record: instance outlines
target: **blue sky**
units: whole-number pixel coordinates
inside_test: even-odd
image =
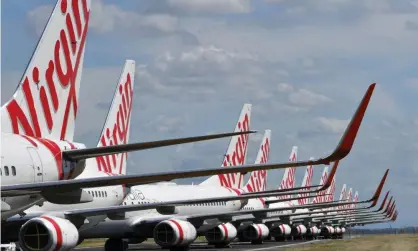
[[[416,214],[418,191],[418,143],[418,115],[416,110],[418,91],[418,32],[417,1],[399,0],[367,0],[361,1],[335,0],[313,1],[267,0],[263,1],[227,0],[104,1],[94,0],[85,56],[76,139],[90,146],[95,146],[111,97],[125,59],[134,59],[137,63],[136,85],[131,132],[131,141],[151,140],[232,130],[243,103],[253,103],[251,127],[258,130],[272,129],[270,162],[286,161],[293,145],[299,146],[300,159],[320,156],[333,149],[368,85],[377,81],[377,86],[352,153],[343,161],[337,174],[337,194],[344,183],[359,191],[360,199],[366,199],[372,194],[386,168],[391,169],[384,191],[390,188],[396,197],[400,214],[395,225],[418,224]],[[2,103],[12,95],[53,6],[55,1],[17,1],[2,1]],[[130,154],[128,173],[141,173],[149,171],[181,170],[199,167],[219,167],[229,140],[218,141]],[[252,138],[247,163],[253,163],[262,133]],[[269,187],[277,187],[283,171],[270,171],[269,176]],[[314,180],[319,181],[322,166],[315,170]],[[297,182],[301,182],[304,170],[297,169]]]

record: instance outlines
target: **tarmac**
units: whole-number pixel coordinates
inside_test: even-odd
[[[196,251],[216,251],[220,250],[225,251],[225,250],[232,251],[244,251],[281,250],[285,247],[289,247],[306,244],[319,242],[328,240],[313,240],[309,241],[292,241],[282,242],[270,241],[266,241],[262,244],[251,244],[247,242],[236,242],[232,243],[230,248],[225,248],[219,249],[213,248],[215,247],[203,242],[199,243],[195,243],[191,245],[191,250]],[[155,244],[146,242],[148,243],[134,244],[129,245],[129,250],[151,251],[158,250],[162,250],[162,248]],[[96,247],[94,248],[77,248],[74,250],[81,251],[104,251],[103,247],[100,248]]]

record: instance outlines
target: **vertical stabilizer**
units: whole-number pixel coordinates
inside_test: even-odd
[[[267,187],[267,170],[259,170],[261,171],[257,171],[251,172],[250,177],[247,183],[243,188],[245,192],[258,192],[265,191]],[[265,130],[265,133],[260,146],[256,159],[255,164],[264,164],[268,162],[268,161],[270,150],[271,134],[271,130]]]
[[[349,202],[351,202],[353,197],[352,191],[354,190],[351,188],[350,187],[348,194],[347,192],[346,200]],[[349,209],[350,207],[349,203],[348,205],[345,205],[345,209]]]
[[[303,187],[302,191],[306,192],[310,192],[308,191],[312,190],[308,187],[312,186],[313,172],[313,166],[311,165],[309,166],[307,166],[305,174],[302,182],[301,187]],[[308,193],[301,193],[297,195],[298,199],[298,204],[300,205],[304,205],[309,204],[309,199],[307,198],[301,199],[301,197],[305,197],[309,195]],[[311,157],[310,160],[312,160],[315,158]]]
[[[358,195],[359,197],[358,191],[356,191],[353,199],[353,202],[357,202],[358,200]],[[354,209],[358,206],[355,204],[353,204],[352,207]]]
[[[295,179],[295,174],[296,168],[294,167],[289,167],[291,168],[286,168],[281,182],[279,188],[280,189],[287,189],[292,188],[294,187]],[[298,147],[293,145],[291,153],[289,157],[289,162],[295,162],[297,161],[297,157]],[[281,195],[283,196],[278,196],[279,199],[286,199],[291,198],[291,195]]]
[[[56,4],[17,88],[12,98],[2,106],[1,117],[2,132],[6,132],[44,138],[73,141],[79,96],[80,83],[83,65],[86,39],[90,13],[90,0],[71,1],[61,0]]]
[[[223,161],[221,165],[223,167],[243,165],[245,161],[247,150],[249,134],[232,137],[228,147]],[[221,174],[212,176],[207,179],[199,185],[221,186],[238,189],[243,185],[243,175],[240,173],[232,173],[230,174]],[[246,131],[250,131],[250,124],[251,112],[252,104],[244,104],[240,114],[239,119],[236,125],[234,132]]]
[[[330,186],[326,191],[326,194],[330,194],[326,196],[325,201],[326,202],[330,202],[334,200],[335,191],[336,183],[335,179],[336,179],[334,174],[334,176]]]
[[[327,190],[323,190],[319,192],[318,191],[318,196],[313,199],[312,202],[313,203],[320,203],[325,202],[325,199],[323,195],[326,194]],[[323,186],[328,177],[328,166],[325,166],[323,170],[323,172],[321,176],[320,185]]]
[[[113,145],[125,144],[129,143],[130,128],[131,114],[134,91],[135,61],[126,59],[124,67],[117,86],[101,133],[99,139],[97,146],[98,147]],[[87,166],[89,174],[94,176],[94,173],[101,172],[116,174],[126,174],[127,158],[127,152],[88,159]]]
[[[339,201],[345,200],[347,191],[346,188],[346,184],[344,184],[341,191],[339,199]],[[345,208],[343,207],[345,206],[339,206],[336,208],[341,209]]]

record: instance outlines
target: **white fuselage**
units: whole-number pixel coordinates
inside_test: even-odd
[[[160,221],[171,218],[176,219],[185,219],[189,216],[197,217],[215,213],[225,213],[240,210],[244,205],[242,201],[238,200],[233,201],[204,203],[198,203],[190,205],[175,206],[175,213],[169,214],[163,214],[154,209],[132,211],[125,214],[125,220],[107,220],[92,228],[80,232],[81,238],[94,238],[98,237],[105,238],[121,238],[129,236],[137,236],[136,229],[141,226],[143,221]],[[129,193],[123,202],[123,205],[138,205],[156,202],[162,202],[184,200],[200,199],[217,197],[238,196],[235,192],[224,187],[218,186],[180,185],[173,183],[158,183],[151,185],[145,185],[135,186],[131,188]],[[152,230],[151,232],[141,233],[141,235],[148,237],[152,236]],[[216,221],[212,223],[216,226],[219,222]]]
[[[286,202],[281,202],[273,203],[269,205],[269,208],[283,208],[290,207],[294,206],[291,200]],[[289,214],[293,212],[290,208],[289,210],[284,210],[271,212],[267,213],[267,216],[270,217],[275,217],[279,216],[283,214]]]
[[[103,208],[120,205],[123,201],[126,195],[124,186],[118,185],[113,186],[90,188],[82,189],[86,192],[90,194],[94,199],[90,202],[74,204],[56,204],[45,201],[41,207],[37,205],[25,210],[26,215],[36,214],[40,214],[40,213],[52,215],[56,214],[59,215],[65,211],[82,209],[93,208]],[[82,227],[85,228],[91,227],[106,219],[108,217],[105,215],[97,215],[93,216],[87,216],[88,223],[83,225]],[[76,179],[90,178],[94,176],[96,178],[105,177],[109,177],[106,173],[97,171],[92,174],[89,173],[87,169],[80,175]],[[87,166],[88,168],[88,161]]]
[[[151,202],[163,202],[177,200],[188,200],[208,198],[232,196],[237,196],[236,193],[224,187],[218,186],[181,185],[178,185],[174,183],[159,183],[155,185],[141,185],[132,187],[129,195],[125,199],[123,204],[130,205]],[[194,205],[176,206],[177,211],[176,216],[184,216],[197,214],[225,212],[227,210],[238,210],[242,208],[242,203],[238,199],[236,201],[201,203]],[[126,214],[126,218],[144,215],[145,211],[133,211]],[[154,209],[152,210],[148,210],[151,214],[155,213],[161,215]]]
[[[1,169],[1,186],[7,185],[30,184],[49,181],[55,181],[74,178],[83,171],[85,162],[74,163],[63,160],[61,156],[61,151],[67,149],[78,149],[85,148],[84,144],[76,143],[71,143],[64,141],[55,141],[2,132],[1,137],[2,144],[1,153],[2,162]],[[27,208],[42,201],[40,194],[33,194],[31,195],[22,195],[10,197],[2,197],[2,201],[6,203],[10,206],[10,210],[1,212],[1,219],[3,220],[22,211]]]
[[[240,210],[242,211],[246,211],[257,210],[266,208],[265,204],[264,199],[260,198],[261,199],[249,199],[247,204]],[[234,217],[234,220],[246,220],[246,219],[250,220],[255,218],[251,213],[247,215],[239,215]]]

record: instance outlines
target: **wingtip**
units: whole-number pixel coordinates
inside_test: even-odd
[[[347,156],[350,152],[355,141],[357,135],[365,114],[371,98],[375,87],[377,83],[372,83],[368,88],[351,120],[344,133],[337,147],[333,153],[327,158],[329,162],[335,161],[336,160],[340,160]]]

